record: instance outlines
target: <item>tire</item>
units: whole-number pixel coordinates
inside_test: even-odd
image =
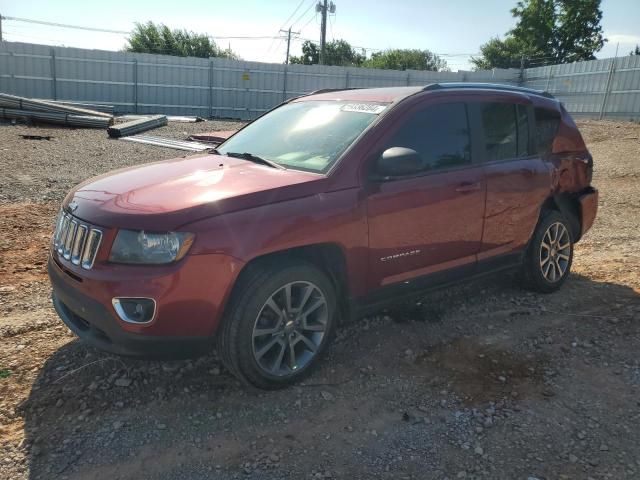
[[[526,253],[523,266],[523,278],[525,286],[532,290],[543,293],[550,293],[558,290],[566,280],[570,272],[573,256],[574,243],[571,223],[559,211],[551,210],[544,214],[539,222],[533,235]]]
[[[335,288],[327,275],[308,263],[298,262],[278,266],[272,265],[253,270],[238,286],[231,299],[217,338],[219,356],[226,367],[245,384],[262,389],[276,389],[285,387],[300,380],[309,374],[322,356],[333,335],[337,313]]]

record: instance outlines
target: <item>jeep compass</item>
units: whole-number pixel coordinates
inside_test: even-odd
[[[539,292],[554,292],[569,276],[575,244],[593,224],[597,208],[597,192],[591,185],[593,161],[573,120],[560,102],[544,92],[510,86],[447,83],[416,87],[320,91],[285,102],[235,133],[216,149],[203,154],[123,169],[91,179],[74,188],[65,199],[57,220],[48,263],[55,309],[65,324],[85,342],[112,353],[144,357],[195,356],[215,346],[225,366],[243,382],[261,388],[280,388],[305,376],[327,348],[338,321],[461,280],[507,269],[519,271],[525,285]]]

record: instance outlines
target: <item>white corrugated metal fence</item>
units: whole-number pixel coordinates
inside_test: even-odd
[[[63,100],[114,105],[118,113],[156,113],[251,119],[288,98],[325,88],[378,87],[408,85],[424,85],[435,82],[464,81],[502,83],[526,86],[550,91],[563,101],[571,112],[599,117],[640,118],[640,56],[609,59],[530,69],[521,72],[517,69],[468,72],[395,71],[346,67],[269,64],[216,58],[207,59],[93,50],[12,42],[0,42],[0,92],[36,98]]]

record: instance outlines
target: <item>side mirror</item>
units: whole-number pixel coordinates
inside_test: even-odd
[[[378,160],[376,166],[376,173],[380,176],[384,177],[403,176],[410,175],[418,173],[424,169],[422,160],[419,154],[415,150],[403,147],[393,147],[384,151],[382,155]]]

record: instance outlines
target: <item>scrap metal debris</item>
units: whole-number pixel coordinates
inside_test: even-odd
[[[47,141],[51,140],[52,136],[34,135],[28,135],[22,134],[24,135],[21,135],[23,139],[30,140],[47,140]]]
[[[60,124],[79,127],[100,128],[105,128],[112,124],[114,120],[113,116],[106,113],[49,101],[38,100],[1,93],[0,94],[0,117],[14,120],[19,119],[23,119],[27,121],[37,121]]]
[[[170,122],[193,123],[207,121],[203,118],[198,116],[177,116],[167,115],[167,121]],[[127,114],[118,117],[118,119],[127,120],[135,120],[140,119],[149,118],[149,115]]]
[[[164,115],[156,115],[154,116],[150,116],[111,126],[107,130],[109,137],[115,138],[124,137],[162,126],[167,125],[167,117]]]
[[[231,136],[237,132],[237,130],[230,130],[228,131],[217,131],[205,132],[191,135],[188,140],[191,140],[212,143],[213,144],[219,144],[224,142]]]
[[[134,136],[130,136],[119,138],[122,140],[146,144],[186,151],[198,152],[213,148],[212,145],[193,141],[184,141],[163,137],[147,135],[136,135]]]

